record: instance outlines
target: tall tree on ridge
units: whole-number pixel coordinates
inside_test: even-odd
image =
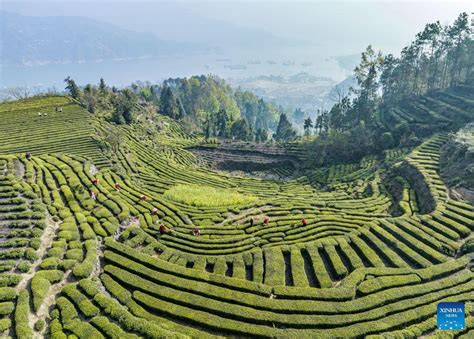
[[[309,136],[311,133],[311,129],[313,126],[313,122],[311,118],[309,117],[304,120],[304,132],[306,136]]]
[[[275,134],[274,135],[274,139],[278,141],[291,141],[295,139],[296,137],[296,133],[286,115],[287,114],[281,113],[279,123]]]
[[[161,93],[160,100],[160,104],[161,112],[166,115],[172,118],[177,120],[182,118],[184,114],[182,104],[178,97],[176,97],[169,86],[164,86]]]
[[[63,81],[66,83],[66,87],[65,87],[69,92],[72,98],[79,100],[80,98],[80,90],[79,88],[73,79],[69,76]]]
[[[354,101],[354,106],[356,114],[355,123],[359,123],[360,121],[371,122],[377,108],[379,87],[379,75],[383,62],[383,57],[380,51],[376,53],[370,44],[363,53],[360,64],[354,69],[355,75],[359,88],[357,89],[352,89],[352,92],[358,96]]]
[[[99,85],[99,91],[103,94],[105,94],[106,93],[108,88],[106,84],[104,79],[102,78],[100,78]]]
[[[216,121],[218,137],[225,138],[229,137],[229,117],[225,109],[221,108],[217,114]]]

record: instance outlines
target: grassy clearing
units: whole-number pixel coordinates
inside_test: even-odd
[[[179,184],[164,192],[164,197],[170,200],[198,207],[217,207],[233,205],[240,205],[249,204],[256,201],[257,197],[250,195],[245,195],[229,189],[221,189],[208,186],[192,185],[187,185]]]

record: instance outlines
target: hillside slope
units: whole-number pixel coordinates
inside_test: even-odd
[[[380,120],[383,125],[393,130],[400,124],[404,123],[408,125],[421,137],[427,136],[435,131],[446,130],[457,130],[467,123],[474,120],[474,84],[468,85],[459,85],[443,90],[433,91],[425,95],[406,100],[396,107],[385,108],[380,115]]]
[[[0,297],[3,302],[0,323],[1,334],[22,337],[63,337],[71,335],[86,338],[255,336],[260,337],[412,337],[441,335],[436,328],[436,305],[441,301],[464,301],[466,305],[466,328],[453,333],[461,339],[474,335],[474,273],[471,269],[473,254],[459,251],[474,229],[474,206],[451,195],[440,175],[441,149],[449,140],[449,133],[437,133],[428,137],[416,148],[387,150],[382,158],[368,157],[356,164],[337,165],[308,172],[286,180],[264,180],[235,175],[207,168],[186,148],[204,143],[201,137],[186,133],[180,124],[164,116],[148,119],[142,112],[133,125],[113,125],[101,115],[91,116],[66,98],[46,97],[0,104],[1,129],[0,168],[1,282]],[[399,193],[389,189],[389,177],[398,182]],[[459,104],[459,116],[465,115],[466,107]],[[33,152],[30,160],[25,158],[25,151]],[[64,108],[63,112],[54,111],[57,104]],[[38,111],[47,112],[47,116],[37,116]],[[45,320],[46,330],[37,322]],[[443,109],[432,114],[443,116]],[[187,192],[185,198],[175,192]],[[393,213],[396,204],[400,213]]]
[[[452,136],[450,141],[443,147],[441,162],[443,168],[442,173],[443,178],[453,189],[453,194],[459,194],[467,199],[472,203],[474,203],[474,126],[472,123],[467,125]]]
[[[0,127],[0,154],[24,153],[29,152],[35,155],[51,153],[63,153],[93,159],[97,166],[105,165],[108,161],[103,154],[100,143],[94,136],[93,120],[90,114],[71,99],[64,97],[41,97],[12,102],[2,103],[0,107],[0,116],[2,120]]]

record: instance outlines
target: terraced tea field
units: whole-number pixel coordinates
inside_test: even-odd
[[[14,102],[1,104],[0,109],[2,120],[0,127],[0,154],[6,154],[32,152],[36,154],[53,153],[68,153],[93,158],[97,166],[104,166],[108,161],[102,154],[98,143],[94,141],[95,133],[91,126],[93,122],[91,116],[71,99],[64,97],[43,97],[24,100],[20,103]],[[60,112],[55,110],[63,110]]]
[[[6,336],[23,338],[38,337],[66,338],[207,337],[222,336],[314,338],[347,337],[394,338],[426,336],[474,337],[474,275],[471,255],[462,247],[474,230],[474,206],[451,197],[439,174],[440,149],[450,136],[446,133],[432,135],[414,149],[388,150],[383,157],[369,157],[358,163],[289,174],[285,180],[267,180],[235,175],[201,166],[203,162],[187,149],[204,143],[200,137],[185,133],[178,123],[163,117],[129,126],[114,126],[101,117],[90,115],[66,97],[46,97],[0,105],[0,261],[0,331]],[[436,305],[441,301],[462,301],[466,303],[466,329],[449,333],[436,330]],[[121,137],[114,142],[106,137],[111,130]],[[298,145],[290,145],[289,155],[298,156]],[[458,96],[457,103],[469,104],[469,97]],[[472,113],[459,104],[459,109],[472,119]],[[31,159],[26,159],[25,152],[31,152]]]
[[[420,97],[415,100],[406,101],[400,107],[391,108],[380,116],[381,123],[390,128],[401,122],[417,125],[429,131],[430,130],[437,127],[446,127],[454,121],[458,123],[460,128],[464,124],[472,120],[472,112],[474,105],[473,87],[466,85],[459,85],[449,90],[443,91],[435,91],[427,95]]]

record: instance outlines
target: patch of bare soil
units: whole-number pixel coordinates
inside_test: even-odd
[[[97,239],[96,250],[96,260],[95,264],[94,269],[91,275],[91,278],[97,277],[103,272],[101,262],[102,257],[103,259],[103,253],[104,247],[102,239]]]
[[[225,141],[211,147],[207,145],[194,146],[187,149],[195,155],[200,162],[218,170],[222,170],[230,172],[241,171],[246,173],[266,171],[283,167],[295,170],[299,168],[301,163],[300,159],[294,155],[290,155],[285,148],[275,145],[247,142]]]
[[[15,174],[18,178],[23,179],[25,174],[25,168],[24,164],[20,161],[18,160],[14,160],[14,170]]]

